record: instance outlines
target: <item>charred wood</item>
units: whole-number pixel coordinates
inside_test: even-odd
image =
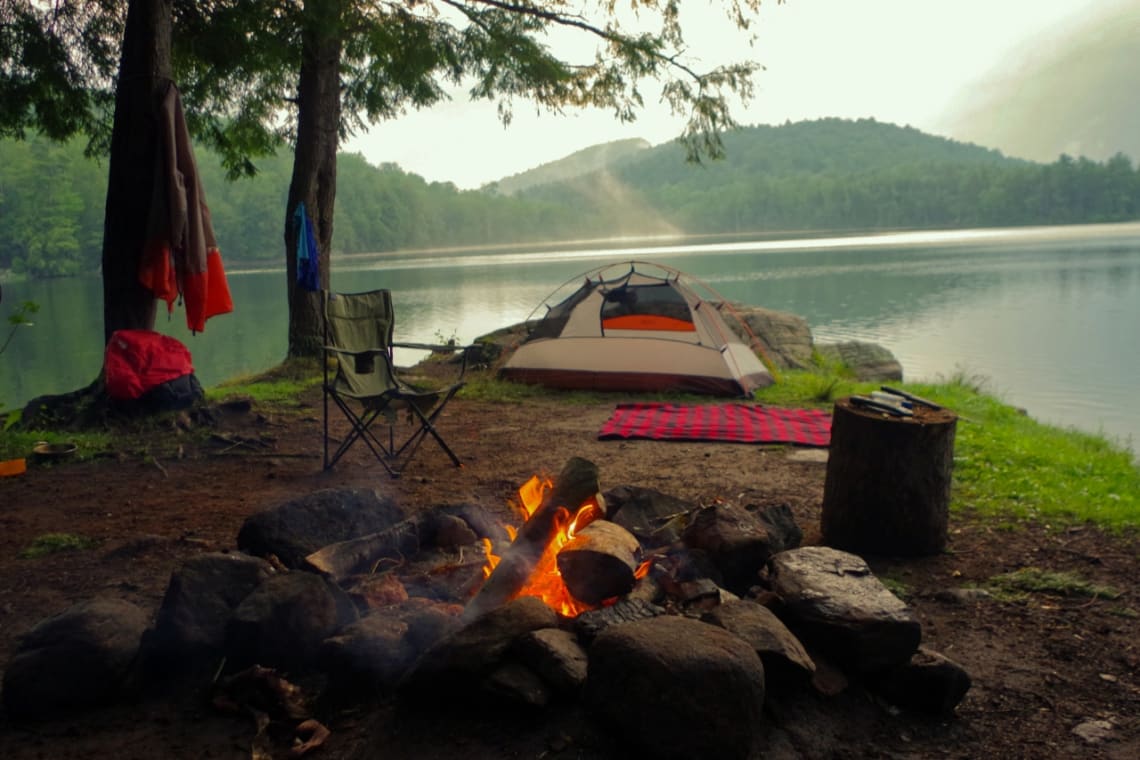
[[[655,617],[665,614],[665,608],[642,600],[628,597],[620,600],[613,605],[582,613],[575,620],[575,631],[581,641],[588,644],[601,632],[611,626]]]
[[[567,588],[575,598],[588,604],[596,605],[605,600],[626,594],[633,588],[636,580],[635,574],[640,560],[640,546],[637,538],[624,528],[612,522],[600,520],[592,523],[576,534],[560,551],[557,558],[558,569]]]
[[[404,559],[417,553],[420,549],[419,532],[419,521],[413,518],[402,521],[383,531],[358,538],[331,544],[305,557],[305,565],[310,569],[326,575],[339,582],[351,575],[372,572],[387,559],[392,564],[402,563]]]
[[[584,458],[573,457],[567,461],[539,506],[519,530],[517,537],[502,555],[501,561],[465,610],[463,619],[472,620],[489,611],[497,608],[514,598],[525,585],[549,544],[560,529],[564,527],[582,505],[595,498],[601,505],[598,467]]]

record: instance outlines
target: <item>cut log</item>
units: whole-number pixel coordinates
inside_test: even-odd
[[[525,585],[554,536],[573,516],[583,503],[595,498],[602,507],[597,465],[587,460],[575,456],[567,461],[540,505],[522,526],[514,540],[502,555],[501,560],[475,597],[467,605],[462,616],[465,621],[470,621],[491,610],[499,607],[514,598]]]
[[[636,581],[635,573],[640,561],[640,545],[637,538],[628,531],[615,523],[604,520],[597,520],[578,532],[558,553],[557,566],[567,588],[576,599],[595,606],[605,600],[624,595],[631,591]]]
[[[826,545],[856,553],[904,556],[920,556],[940,553],[945,548],[948,532],[948,514],[957,416],[953,411],[915,404],[912,417],[895,416],[855,405],[845,398],[834,404],[830,451],[822,505],[821,532]]]
[[[383,531],[358,538],[334,543],[306,556],[304,562],[309,569],[326,575],[339,582],[350,575],[373,572],[378,562],[385,560],[394,560],[400,562],[419,551],[419,520],[411,518],[402,521]]]

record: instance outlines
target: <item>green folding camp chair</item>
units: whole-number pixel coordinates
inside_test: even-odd
[[[435,424],[445,406],[465,384],[466,350],[452,346],[393,342],[394,314],[390,290],[347,294],[321,292],[325,326],[324,399],[324,469],[331,469],[357,441],[363,441],[393,478],[399,477],[427,436],[432,437],[458,468],[463,465],[440,434]],[[412,387],[399,378],[393,360],[393,347],[401,347],[437,351],[463,351],[463,359],[457,371],[456,381],[447,387],[424,390]],[[350,430],[330,455],[330,399],[349,421]],[[408,425],[412,430],[397,433],[397,425]],[[374,428],[388,427],[386,435],[378,435]],[[335,375],[330,377],[330,365],[335,366]]]

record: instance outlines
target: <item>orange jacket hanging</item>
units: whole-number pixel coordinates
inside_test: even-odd
[[[172,312],[175,300],[181,295],[186,311],[187,325],[192,332],[201,332],[210,317],[233,311],[233,305],[200,180],[178,92],[173,83],[168,83],[157,114],[160,137],[150,215],[147,221],[147,243],[140,263],[139,280],[159,298],[167,302],[168,313]]]

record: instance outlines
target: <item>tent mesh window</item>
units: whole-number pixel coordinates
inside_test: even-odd
[[[574,308],[593,292],[594,286],[581,288],[563,301],[549,309],[548,313],[533,327],[525,342],[547,338],[555,338],[560,335],[565,327]]]
[[[603,303],[601,317],[603,330],[635,330],[681,332],[695,332],[689,305],[679,291],[668,283],[649,285],[626,285],[607,292]]]

